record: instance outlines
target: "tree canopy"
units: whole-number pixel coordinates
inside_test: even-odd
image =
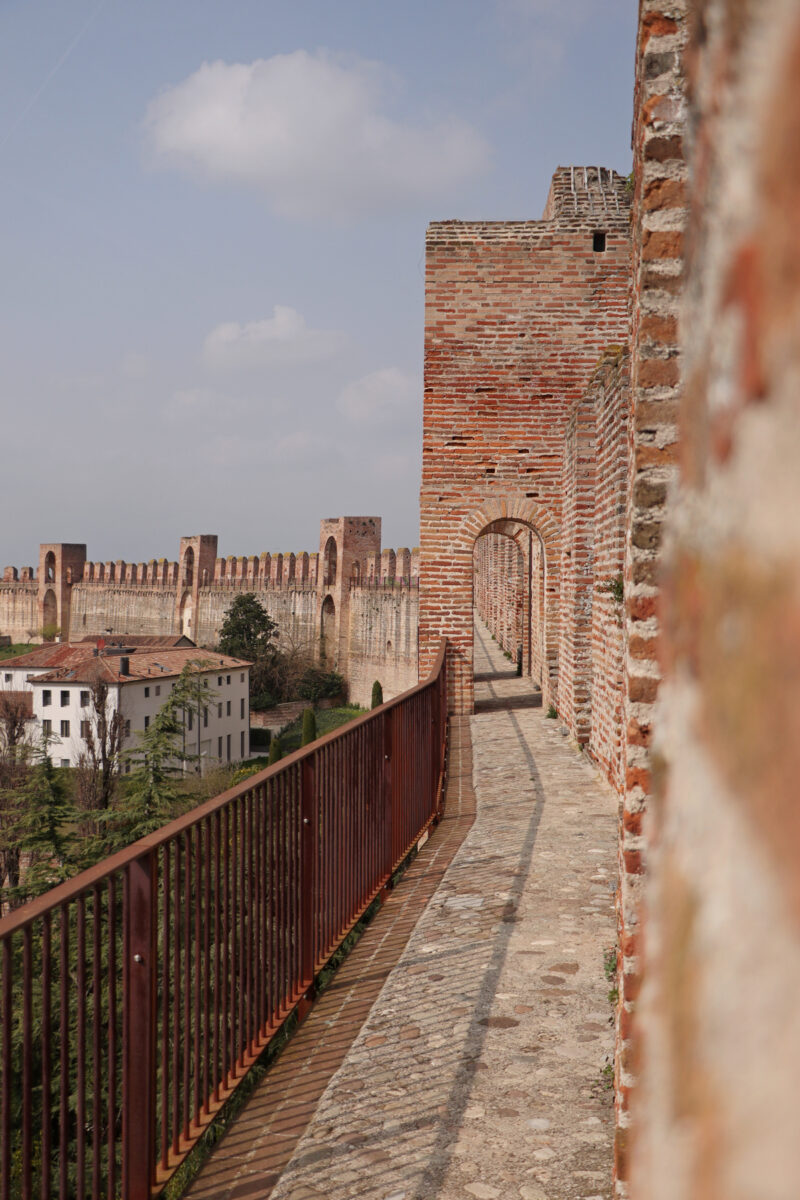
[[[236,596],[228,610],[220,630],[219,641],[219,649],[222,653],[256,662],[268,656],[272,651],[278,635],[278,628],[254,593],[246,593]]]

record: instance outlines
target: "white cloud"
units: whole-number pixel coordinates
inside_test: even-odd
[[[243,324],[232,322],[220,324],[207,335],[203,348],[203,357],[208,366],[228,368],[251,368],[292,366],[323,361],[332,357],[342,348],[345,338],[341,332],[310,329],[303,316],[291,306],[275,305],[271,317]]]
[[[337,400],[337,409],[353,423],[372,425],[392,423],[412,415],[415,402],[421,399],[421,390],[417,379],[395,367],[377,370],[351,382],[343,388]]]
[[[454,118],[424,125],[393,119],[381,108],[382,96],[392,75],[384,66],[354,57],[346,59],[323,50],[313,54],[300,50],[248,63],[207,62],[184,81],[166,89],[151,101],[146,114],[146,126],[155,160],[193,170],[210,178],[255,186],[264,191],[276,212],[297,217],[344,216],[398,209],[444,194],[487,167],[489,146],[475,129]]]

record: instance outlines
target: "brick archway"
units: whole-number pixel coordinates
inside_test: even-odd
[[[474,692],[473,671],[473,554],[476,541],[482,534],[494,532],[515,536],[525,528],[536,536],[541,547],[543,574],[542,608],[544,631],[544,667],[541,681],[544,705],[552,703],[557,689],[559,575],[561,540],[560,524],[549,510],[526,496],[512,495],[486,501],[466,515],[455,528],[446,548],[435,560],[422,562],[420,632],[420,676],[429,668],[425,657],[444,635],[448,640],[449,701],[452,712],[472,713]]]

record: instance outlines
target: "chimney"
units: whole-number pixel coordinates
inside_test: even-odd
[[[127,656],[122,656],[120,659],[119,673],[122,675],[130,675],[130,658]]]

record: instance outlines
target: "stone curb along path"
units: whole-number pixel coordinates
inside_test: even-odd
[[[603,957],[615,939],[616,801],[590,766],[530,701],[530,680],[517,679],[483,627],[476,629],[476,715],[471,719],[477,818],[411,935],[346,1057],[323,1093],[306,1131],[271,1193],[273,1200],[448,1200],[514,1198],[522,1200],[604,1200],[611,1195],[613,1107],[602,1069],[612,1059],[613,1031]]]

